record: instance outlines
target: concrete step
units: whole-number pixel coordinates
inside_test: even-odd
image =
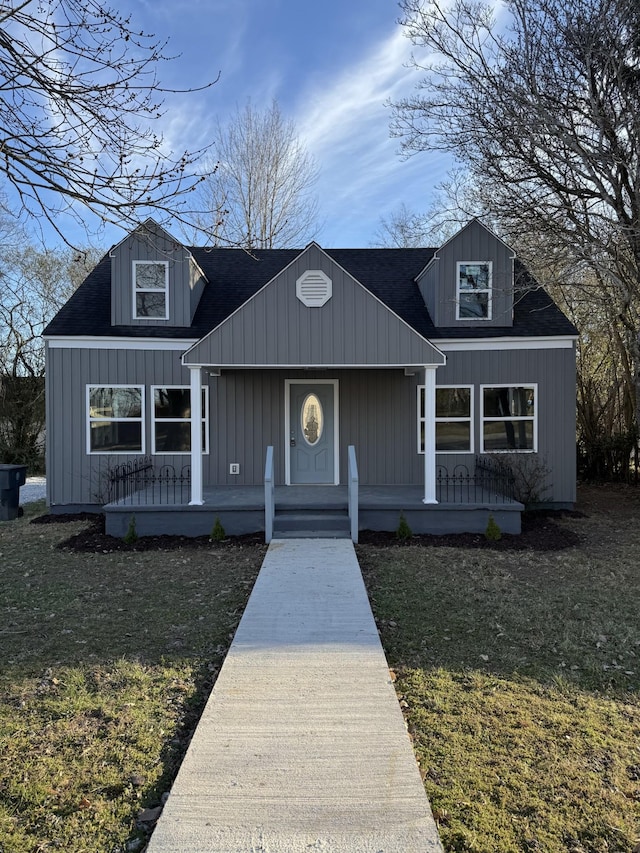
[[[350,539],[350,530],[336,529],[318,530],[310,529],[308,530],[296,530],[282,531],[274,530],[273,535],[274,539]]]
[[[326,511],[322,512],[314,511],[297,510],[297,511],[275,513],[273,537],[284,538],[350,538],[350,520],[346,511]]]

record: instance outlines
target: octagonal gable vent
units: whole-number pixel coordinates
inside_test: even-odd
[[[296,296],[306,307],[321,307],[332,297],[332,281],[322,270],[308,270],[296,280]]]

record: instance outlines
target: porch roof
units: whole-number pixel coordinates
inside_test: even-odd
[[[447,361],[444,354],[355,278],[317,244],[312,243],[216,327],[185,353],[183,363],[190,366],[285,368],[316,367],[390,367],[442,365]],[[322,307],[308,307],[296,296],[296,281],[308,270],[321,271],[331,282],[331,296]]]

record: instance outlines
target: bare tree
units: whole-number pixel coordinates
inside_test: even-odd
[[[508,23],[496,20],[491,7],[466,0],[441,5],[439,1],[401,0],[406,33],[425,58],[414,56],[414,65],[423,75],[416,95],[394,104],[393,132],[400,136],[405,154],[437,149],[450,151],[468,170],[480,205],[489,212],[543,283],[547,272],[557,272],[557,260],[564,257],[569,281],[577,287],[588,285],[595,297],[609,303],[617,324],[625,328],[624,343],[634,379],[635,429],[640,422],[640,41],[640,7],[635,0],[505,0]]]
[[[408,248],[426,246],[430,244],[431,233],[427,216],[416,212],[410,209],[403,203],[387,216],[380,216],[378,228],[374,237],[374,245],[387,248]]]
[[[44,361],[43,344],[40,336],[45,326],[86,276],[104,253],[99,250],[90,248],[80,251],[64,248],[43,250],[26,242],[4,250],[0,275],[0,375],[44,375]]]
[[[409,208],[403,203],[386,217],[381,215],[374,245],[392,248],[435,246],[441,245],[472,218],[478,216],[490,225],[492,217],[481,202],[469,181],[467,171],[454,167],[444,181],[436,185],[430,206],[425,212],[418,212]]]
[[[189,216],[180,212],[188,194],[199,181],[195,166],[202,152],[168,152],[161,135],[152,129],[163,115],[163,100],[168,93],[158,80],[159,67],[171,57],[166,53],[167,42],[137,30],[131,20],[98,0],[11,0],[0,4],[0,169],[7,193],[12,187],[22,209],[36,222],[43,216],[62,238],[60,213],[69,214],[81,222],[88,209],[104,221],[131,225],[152,212],[158,218]]]
[[[42,464],[42,439],[45,415],[44,398],[44,347],[41,337],[43,328],[97,261],[101,253],[93,249],[77,252],[67,249],[44,251],[31,245],[19,225],[5,216],[0,222],[0,231],[5,237],[2,247],[0,266],[0,462],[22,462],[36,468]]]
[[[317,226],[318,204],[312,190],[318,178],[318,167],[299,139],[293,122],[283,117],[277,104],[273,102],[270,108],[263,111],[258,110],[249,103],[242,109],[238,108],[226,123],[218,123],[213,144],[217,162],[211,162],[210,174],[198,189],[197,198],[202,212],[197,221],[202,230],[210,229],[214,242],[253,248],[269,248],[293,246],[310,240]]]

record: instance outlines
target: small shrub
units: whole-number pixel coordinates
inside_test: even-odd
[[[217,542],[224,540],[226,533],[224,528],[218,516],[215,521],[210,537],[211,540]]]
[[[526,509],[530,509],[543,502],[552,485],[550,481],[551,470],[548,465],[546,459],[536,454],[525,454],[512,453],[508,454],[489,454],[487,458],[491,460],[491,464],[496,471],[508,476],[512,484],[514,499],[524,504]]]
[[[501,538],[501,531],[499,526],[492,515],[490,514],[485,532],[485,536],[487,540],[492,541],[499,541]]]
[[[405,541],[411,538],[413,535],[412,531],[403,513],[400,513],[399,524],[396,533],[398,539]]]
[[[123,538],[123,540],[125,543],[130,545],[135,543],[138,539],[136,528],[135,514],[132,514],[130,520],[127,532]]]

